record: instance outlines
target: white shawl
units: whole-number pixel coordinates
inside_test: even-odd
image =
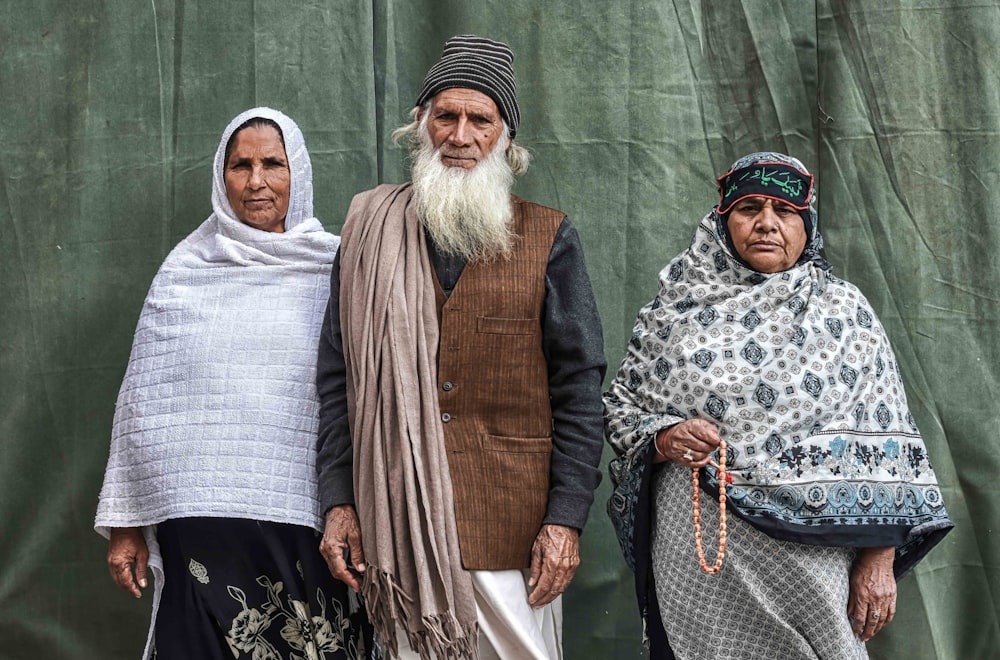
[[[214,161],[213,214],[170,253],[154,279],[143,306],[115,411],[109,460],[95,520],[95,530],[107,537],[113,527],[144,527],[152,555],[156,555],[155,538],[148,526],[179,517],[232,517],[297,524],[322,530],[314,463],[319,410],[314,380],[318,338],[329,291],[330,269],[340,238],[326,232],[312,213],[311,165],[301,132],[292,120],[276,110],[257,108],[238,115],[224,132]],[[290,198],[284,233],[268,233],[237,221],[226,196],[223,173],[225,147],[234,131],[253,116],[271,119],[281,127],[291,174]],[[157,572],[157,592],[163,577]]]

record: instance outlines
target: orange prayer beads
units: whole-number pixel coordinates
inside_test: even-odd
[[[720,443],[719,450],[720,459],[718,465],[719,497],[719,542],[714,565],[709,565],[706,560],[702,544],[699,475],[699,469],[692,469],[693,507],[693,518],[696,548],[700,565],[703,571],[709,574],[715,574],[721,570],[725,556],[727,529],[726,498],[726,484],[732,480],[726,471],[726,444],[724,440]]]

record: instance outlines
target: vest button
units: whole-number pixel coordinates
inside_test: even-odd
[[[445,381],[442,385],[442,389],[445,391],[451,391],[454,387],[453,383],[449,381]]]
[[[451,421],[452,417],[449,413],[443,413],[441,417],[442,421],[445,423],[447,423]]]

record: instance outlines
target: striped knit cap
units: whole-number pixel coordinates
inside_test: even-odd
[[[415,106],[421,106],[443,90],[454,88],[469,88],[483,93],[493,99],[509,129],[511,138],[515,137],[520,118],[516,97],[516,85],[513,67],[513,54],[508,44],[473,35],[452,36],[446,43],[440,60],[432,66],[425,79]]]

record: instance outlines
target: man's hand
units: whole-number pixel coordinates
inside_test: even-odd
[[[551,602],[567,588],[580,564],[579,549],[579,532],[574,528],[558,525],[544,525],[537,536],[532,549],[530,570],[528,603],[533,607],[539,608]]]
[[[894,547],[866,548],[859,549],[849,580],[850,588],[847,614],[851,620],[853,632],[864,641],[868,641],[895,617],[896,605],[896,583],[893,573]]]
[[[324,558],[332,575],[356,591],[360,591],[362,575],[366,569],[361,540],[360,526],[356,511],[352,505],[340,505],[332,508],[327,512],[323,537],[320,544],[320,551]],[[345,554],[349,554],[350,565],[345,558]]]
[[[147,574],[148,550],[140,528],[134,527],[126,528],[111,528],[107,560],[109,571],[114,581],[120,588],[138,598],[142,595],[141,589],[147,586]]]

